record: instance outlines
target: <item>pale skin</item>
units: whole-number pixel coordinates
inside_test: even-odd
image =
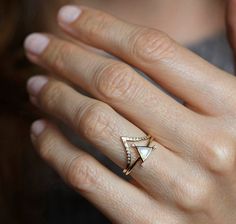
[[[157,146],[142,166],[138,164],[130,174],[134,181],[130,183],[118,177],[81,149],[76,148],[62,135],[57,127],[48,120],[37,120],[32,126],[31,131],[32,140],[40,155],[60,173],[61,177],[98,208],[111,220],[116,223],[132,223],[185,224],[189,223],[232,224],[236,222],[236,174],[236,127],[235,123],[236,113],[236,78],[208,63],[181,46],[161,31],[126,22],[104,12],[83,6],[69,6],[61,9],[58,16],[58,22],[63,31],[75,39],[90,46],[101,49],[122,59],[118,61],[90,51],[82,46],[59,38],[51,34],[34,34],[28,37],[25,42],[26,54],[32,62],[41,66],[53,73],[53,77],[43,76],[35,76],[29,80],[28,86],[31,102],[42,110],[62,120],[73,128],[123,169],[126,165],[126,154],[119,136],[141,137],[150,134],[156,139],[152,144]],[[139,75],[128,63],[138,68],[170,92],[184,101],[186,106],[180,104]],[[236,8],[236,1],[230,1],[227,15],[232,46],[236,46],[234,25],[236,20],[233,13]],[[79,10],[80,14],[74,21],[63,20],[66,9]],[[77,86],[82,88],[95,98],[85,96],[72,88]],[[67,84],[56,78],[67,80]]]

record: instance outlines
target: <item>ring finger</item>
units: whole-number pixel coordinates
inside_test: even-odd
[[[151,198],[146,193],[123,180],[115,175],[91,156],[69,143],[55,126],[44,120],[41,120],[33,123],[31,130],[31,135],[34,145],[41,156],[44,159],[60,174],[62,178],[76,190],[80,192],[84,197],[92,203],[109,218],[116,223],[135,223],[139,222],[144,223],[154,223],[157,218],[160,223],[167,223],[165,218],[168,213],[166,208]],[[147,210],[143,211],[143,204]],[[177,217],[173,217],[174,221]]]
[[[164,93],[142,77],[139,76],[131,67],[124,63],[115,61],[85,50],[68,42],[49,36],[35,35],[26,40],[27,54],[32,61],[45,67],[55,73],[70,80],[92,94],[97,98],[107,103],[116,109],[136,125],[143,128],[144,131],[148,132],[157,138],[159,142],[174,151],[186,151],[190,149],[194,149],[195,144],[191,145],[189,144],[194,141],[194,137],[198,138],[198,131],[201,123],[198,115],[186,108]],[[41,40],[48,41],[46,49],[44,45],[43,52],[39,53],[42,44],[37,43],[40,36]]]
[[[120,138],[121,136],[138,137],[146,136],[144,132],[127,120],[121,116],[105,103],[90,98],[78,93],[70,87],[63,83],[43,76],[38,76],[30,79],[28,83],[28,89],[34,102],[36,102],[38,106],[47,112],[63,120],[84,136],[103,153],[121,167],[126,167],[127,161],[127,156],[123,145]],[[182,184],[177,185],[179,173],[188,176],[187,173],[186,165],[183,160],[171,151],[154,141],[153,144],[157,145],[157,150],[153,151],[148,159],[144,162],[142,167],[139,163],[136,165],[131,174],[148,192],[158,198],[162,195],[162,199],[177,200],[180,197],[184,196],[175,192],[181,191],[177,189],[173,190],[173,186],[179,186]],[[138,156],[137,152],[132,152],[133,162]]]

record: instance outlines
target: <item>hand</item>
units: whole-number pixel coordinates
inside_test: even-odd
[[[36,121],[32,126],[32,140],[42,157],[50,163],[60,174],[63,178],[104,213],[109,218],[117,223],[143,223],[182,224],[189,223],[232,224],[236,222],[236,121],[236,78],[218,69],[179,45],[162,32],[132,24],[127,23],[103,12],[83,6],[79,7],[65,7],[60,10],[58,21],[63,30],[81,42],[115,55],[124,61],[119,61],[94,53],[83,47],[47,34],[34,34],[27,38],[25,45],[28,57],[31,61],[70,81],[70,85],[51,77],[37,76],[29,79],[28,88],[32,102],[44,111],[62,120],[72,127],[123,169],[127,163],[126,153],[120,138],[122,136],[141,137],[150,134],[156,139],[153,143],[157,147],[142,165],[136,165],[131,174],[135,182],[130,183],[118,177],[85,152],[69,143],[55,126],[46,120]],[[186,106],[180,104],[138,74],[128,63],[138,68],[171,93],[184,101]],[[85,96],[73,89],[72,85],[81,87],[95,98]],[[71,10],[68,17],[65,10]],[[134,158],[139,155],[133,153]]]

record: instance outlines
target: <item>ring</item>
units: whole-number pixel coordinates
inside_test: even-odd
[[[121,139],[126,151],[127,157],[127,167],[123,170],[123,174],[124,172],[126,176],[130,174],[132,170],[138,162],[139,161],[141,160],[142,162],[141,164],[145,161],[154,149],[156,149],[156,146],[150,147],[150,145],[154,138],[150,135],[148,135],[144,137],[130,137],[122,136]],[[131,147],[137,151],[139,155],[138,159],[132,164],[131,163]],[[129,145],[128,142],[136,142],[145,141],[143,140],[148,140],[148,142],[146,146],[138,146],[133,143],[134,144]]]

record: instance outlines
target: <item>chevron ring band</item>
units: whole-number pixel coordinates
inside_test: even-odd
[[[121,139],[126,151],[127,157],[127,166],[123,171],[124,174],[125,172],[125,175],[129,175],[136,164],[141,160],[141,163],[143,163],[148,157],[155,148],[156,150],[156,146],[150,147],[151,142],[153,141],[153,137],[150,135],[148,135],[144,137],[128,137],[122,136]],[[137,151],[136,152],[140,155],[139,156],[132,164],[132,160],[131,153],[132,149]],[[139,142],[144,141],[148,139],[148,143],[145,145],[136,145],[135,142]],[[129,142],[132,142],[132,144],[129,144]]]

